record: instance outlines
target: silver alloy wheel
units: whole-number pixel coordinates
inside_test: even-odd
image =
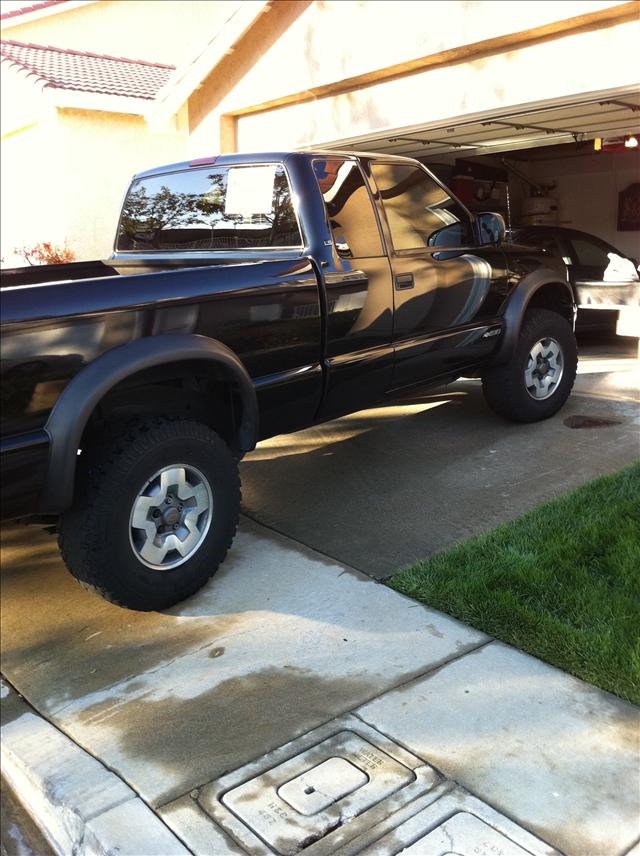
[[[540,340],[532,347],[528,357],[527,366],[524,373],[525,384],[528,394],[537,401],[545,400],[554,394],[560,383],[564,369],[563,353],[560,344],[550,336]]]
[[[157,570],[166,570],[174,568],[190,559],[203,543],[211,523],[213,508],[212,492],[206,477],[195,467],[183,464],[173,464],[158,471],[144,485],[135,499],[130,516],[129,527],[130,543],[138,559],[148,567]]]

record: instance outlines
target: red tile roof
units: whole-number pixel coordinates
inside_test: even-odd
[[[0,20],[3,20],[37,11],[68,2],[68,0],[42,0],[44,1],[33,4],[24,6],[0,14]]]
[[[3,39],[0,43],[0,59],[37,78],[46,87],[152,100],[176,68],[173,66],[53,47],[24,43]]]

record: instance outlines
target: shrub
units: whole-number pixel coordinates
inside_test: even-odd
[[[65,240],[64,246],[56,245],[50,242],[44,242],[38,243],[31,247],[24,246],[20,248],[15,249],[16,254],[22,256],[28,264],[32,265],[69,263],[75,261],[75,254],[73,250],[68,247]]]

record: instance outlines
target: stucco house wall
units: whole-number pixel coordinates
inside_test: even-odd
[[[56,110],[29,81],[9,68],[3,68],[0,77],[0,100],[2,136],[0,164],[0,206],[1,237],[0,256],[8,263],[19,260],[14,254],[14,248],[41,240],[50,240],[59,244],[64,237],[64,228],[61,221],[52,216],[50,201],[60,196],[59,171],[56,166],[57,136],[58,132]]]
[[[58,111],[59,164],[64,180],[61,197],[66,233],[80,259],[105,258],[111,253],[123,196],[133,174],[154,165],[180,160],[185,157],[186,133],[174,126],[163,132],[150,133],[143,117],[130,115],[83,110],[63,109]]]
[[[381,3],[374,1],[317,0],[307,5],[297,19],[247,71],[228,93],[214,70],[190,99],[190,151],[194,154],[219,143],[222,149],[230,145],[221,133],[225,115],[233,114],[238,130],[232,148],[245,149],[320,144],[387,128],[408,127],[419,121],[442,119],[629,84],[635,79],[632,61],[640,34],[638,20],[604,28],[593,24],[562,38],[554,30],[554,22],[591,15],[626,4],[588,0],[562,0],[542,3],[466,2],[459,0]],[[438,57],[434,67],[416,72],[413,62],[428,55]],[[546,27],[548,40],[527,40],[526,31]],[[379,70],[396,66],[394,77],[377,83]],[[324,91],[340,87],[342,81],[353,82],[338,94],[325,96]],[[516,48],[512,46],[511,34],[524,34]]]
[[[20,261],[12,254],[15,247],[46,241],[62,244],[66,240],[79,260],[106,257],[111,251],[122,198],[132,174],[156,164],[181,160],[187,156],[187,105],[152,127],[144,120],[145,103],[133,107],[123,104],[119,113],[117,98],[105,110],[97,101],[94,109],[56,106],[56,92],[5,62],[2,66],[2,181],[1,198],[2,228],[0,256],[13,263]],[[11,17],[2,21],[2,38],[15,41],[176,65],[191,59],[239,7],[241,0],[162,0],[103,0],[73,8],[57,7],[54,15]],[[88,92],[84,102],[90,106],[91,96]]]
[[[14,252],[15,248],[43,242],[67,243],[79,260],[107,257],[111,252],[121,201],[132,174],[151,165],[185,159],[187,146],[186,105],[160,124],[150,127],[142,115],[148,104],[144,99],[108,98],[97,93],[59,89],[14,63],[3,61],[1,78],[2,184],[0,192],[2,224],[0,255],[6,264],[24,263]],[[13,41],[119,56],[132,52],[131,59],[165,60],[162,51],[177,40],[183,52],[193,49],[194,28],[222,13],[218,8],[213,16],[206,3],[160,4],[152,26],[143,29],[144,18],[149,19],[150,3],[130,2],[91,3],[19,25],[14,17],[3,21],[3,38]],[[153,34],[154,26],[160,28],[157,40]],[[145,38],[136,37],[136,32],[145,32]]]
[[[598,67],[589,59],[605,49],[610,56],[629,55],[637,43],[640,31],[628,25],[621,25],[605,32],[588,33],[451,67],[441,68],[334,97],[239,118],[237,140],[238,150],[251,150],[259,138],[265,146],[278,148],[286,139],[299,146],[323,143],[382,130],[409,127],[421,118],[436,121],[486,111],[496,111],[513,105],[544,101],[629,84],[629,74],[622,64]],[[559,78],[556,71],[559,66],[567,69]]]
[[[186,152],[186,129],[177,120],[164,131],[151,132],[142,116],[52,107],[44,101],[38,113],[28,113],[34,120],[33,126],[2,139],[2,227],[0,256],[7,261],[13,258],[16,247],[49,241],[60,245],[66,241],[78,260],[105,258],[111,253],[122,198],[133,174],[152,165],[184,159]]]

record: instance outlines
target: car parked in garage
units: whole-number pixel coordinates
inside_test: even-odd
[[[589,233],[569,228],[545,225],[516,228],[509,235],[513,243],[528,245],[543,249],[565,262],[578,310],[576,328],[578,332],[594,328],[598,329],[614,325],[619,310],[640,306],[640,284],[637,270],[638,262],[603,240]],[[627,261],[621,268],[622,272],[618,274],[612,263],[611,255]]]

